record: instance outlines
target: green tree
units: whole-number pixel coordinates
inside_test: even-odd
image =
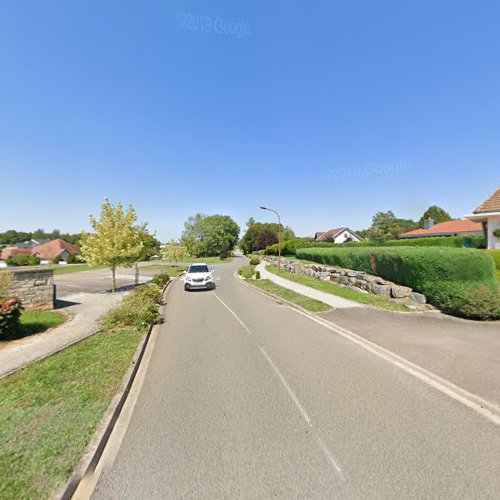
[[[144,225],[138,226],[138,230],[144,245],[142,253],[139,260],[149,260],[151,257],[160,255],[160,247],[161,243],[155,236],[155,235],[150,233],[148,229],[147,224],[142,224]]]
[[[186,248],[189,256],[197,256],[197,244],[200,240],[199,225],[207,216],[201,213],[197,213],[193,216],[189,216],[188,218],[184,223],[184,229],[181,236],[181,241]]]
[[[211,215],[203,218],[196,223],[193,229],[193,233],[196,239],[196,256],[215,256],[228,253],[232,251],[238,240],[240,228],[230,216],[224,215]]]
[[[436,224],[447,221],[452,220],[452,218],[448,212],[441,208],[435,205],[433,205],[426,210],[418,222],[418,227],[423,228],[425,223],[429,218],[433,220]]]
[[[279,224],[275,223],[259,223],[257,222],[249,226],[245,234],[240,241],[240,249],[246,254],[263,249],[270,245],[274,244],[278,242]],[[291,228],[285,227],[282,232],[282,241],[289,240],[295,238],[295,234]],[[270,243],[265,244],[266,240]]]
[[[175,265],[178,265],[178,262],[188,255],[187,248],[183,244],[172,239],[169,243],[167,243],[163,252],[163,259],[168,260],[172,266],[172,262],[175,262]]]
[[[144,249],[144,244],[141,226],[136,225],[137,217],[135,209],[130,205],[125,212],[121,203],[114,207],[107,198],[101,207],[100,219],[96,219],[93,215],[89,216],[94,233],[83,232],[81,238],[81,256],[92,265],[104,265],[110,268],[112,272],[112,291],[116,292],[116,268],[120,266],[130,267],[142,256]]]

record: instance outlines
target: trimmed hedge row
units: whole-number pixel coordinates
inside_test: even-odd
[[[371,241],[351,242],[343,244],[343,246],[355,247],[358,246],[374,247],[385,246],[440,247],[470,248],[477,249],[486,248],[486,240],[484,236],[453,236],[451,237],[432,237],[407,239],[391,240],[381,243],[376,243]]]
[[[486,253],[490,255],[493,259],[495,263],[497,270],[500,270],[500,250],[496,249],[498,250],[487,250]]]
[[[485,248],[486,242],[484,236],[457,236],[453,237],[438,237],[392,240],[381,243],[376,243],[372,241],[352,242],[341,244],[341,247],[367,247],[371,248],[376,247],[406,246],[417,247],[444,247],[467,248]],[[312,248],[333,247],[331,246],[339,247],[339,244],[324,242],[317,242],[308,238],[299,238],[282,242],[282,255],[295,255],[298,248]],[[278,245],[277,244],[267,247],[268,254],[273,255],[278,255]]]
[[[296,252],[297,257],[325,264],[367,272],[402,285],[408,286],[426,295],[430,303],[446,312],[465,317],[477,319],[493,319],[500,318],[500,294],[496,280],[495,265],[490,255],[476,250],[448,248],[417,248],[413,247],[395,248],[382,247],[362,248],[347,248],[299,248]]]

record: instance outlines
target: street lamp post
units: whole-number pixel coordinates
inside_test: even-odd
[[[279,223],[278,234],[278,273],[280,273],[281,269],[281,241],[282,237],[281,230],[281,221],[279,213],[276,210],[269,208],[261,206],[260,209],[265,210],[267,210],[273,212],[277,215]]]

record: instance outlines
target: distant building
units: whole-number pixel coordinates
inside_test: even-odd
[[[356,241],[357,242],[362,241],[362,238],[353,231],[347,227],[338,227],[325,232],[316,232],[314,239],[319,242],[344,243],[352,241]]]
[[[17,244],[15,248],[30,248],[28,249],[34,248],[40,245],[47,243],[51,241],[50,239],[30,239],[32,240],[25,241]]]
[[[487,237],[487,248],[492,249],[500,249],[500,187],[488,198],[471,214],[466,216],[470,221],[484,225]]]
[[[400,235],[398,239],[406,239],[432,237],[470,236],[483,236],[483,230],[482,225],[468,220],[453,220],[435,224],[433,220],[431,219],[425,221],[423,229],[418,229],[407,232]]]
[[[60,257],[62,261],[66,261],[70,254],[74,256],[78,255],[80,252],[80,248],[61,239],[57,239],[32,247],[12,247],[1,250],[0,255],[0,260],[6,260],[9,256],[27,255],[31,255],[39,258],[42,263],[48,263],[57,257]]]

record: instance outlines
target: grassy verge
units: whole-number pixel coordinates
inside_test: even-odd
[[[306,297],[298,293],[275,284],[268,280],[253,280],[247,279],[246,282],[262,290],[269,292],[312,312],[323,312],[332,309],[326,304],[317,300]]]
[[[238,274],[241,276],[246,279],[249,279],[253,277],[255,273],[255,267],[257,266],[252,265],[248,265],[240,268],[239,267]]]
[[[324,281],[302,275],[298,275],[282,270],[279,276],[294,282],[353,301],[391,311],[406,312],[410,310],[405,306],[391,301],[387,298],[370,294],[366,294],[342,287],[330,281]],[[278,271],[276,267],[270,265],[265,268],[272,273],[277,275]]]
[[[94,270],[103,269],[107,266],[92,266],[88,264],[78,264],[72,265],[73,264],[69,265],[59,266],[54,268],[54,274],[57,275],[67,274],[85,271],[89,271]]]
[[[209,264],[219,264],[230,263],[233,261],[234,257],[229,257],[225,259],[221,260],[220,257],[216,256],[217,257],[202,257],[190,259],[190,262],[196,263],[197,262],[201,262]]]
[[[64,315],[58,312],[50,311],[29,311],[23,313],[20,318],[21,328],[14,336],[0,339],[0,346],[6,344],[10,341],[19,339],[24,337],[43,332],[51,328],[62,324],[66,319]]]
[[[116,393],[144,334],[129,329],[115,331],[105,330],[61,352],[34,364],[0,381],[0,499],[35,498],[48,498],[67,481]]]
[[[182,274],[188,267],[180,265],[178,266],[172,266],[165,264],[151,264],[153,265],[142,266],[139,270],[158,271],[166,273],[171,277],[176,277]]]

